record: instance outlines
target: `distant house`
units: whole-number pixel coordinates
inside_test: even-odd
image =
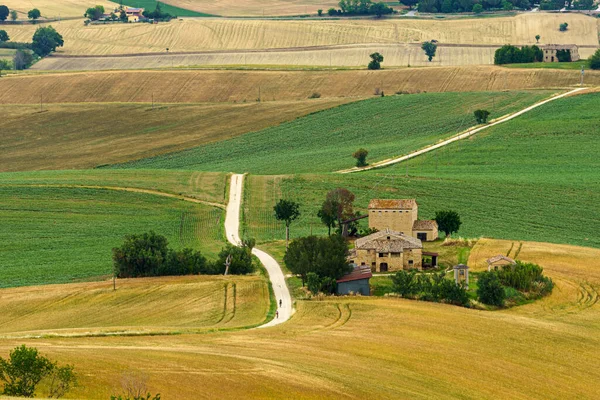
[[[516,261],[506,256],[502,255],[497,255],[486,260],[488,265],[488,271],[491,271],[492,267],[494,269],[508,265],[515,265]]]
[[[370,286],[369,281],[372,276],[371,268],[367,266],[359,266],[355,265],[353,271],[352,271],[337,281],[337,295],[347,295],[351,293],[359,294],[366,296],[370,296]]]
[[[139,22],[144,16],[143,17],[144,8],[143,8],[124,7],[124,10],[127,16],[128,20],[128,22]]]
[[[436,221],[432,220],[418,220],[418,206],[415,199],[400,199],[390,200],[374,199],[370,201],[368,208],[369,228],[374,228],[380,231],[387,229],[409,236],[414,237],[422,241],[432,241],[438,239],[438,225]]]
[[[562,50],[569,50],[571,57],[571,61],[579,61],[580,57],[578,51],[578,46],[573,44],[561,45],[551,44],[547,45],[543,45],[539,47],[543,51],[544,57],[543,62],[557,62],[559,61],[557,57],[557,51]]]
[[[355,248],[351,250],[349,258],[351,262],[361,266],[367,266],[374,272],[379,272],[396,271],[406,269],[422,269],[423,259],[421,240],[404,234],[387,229],[375,233],[356,240],[355,243]]]

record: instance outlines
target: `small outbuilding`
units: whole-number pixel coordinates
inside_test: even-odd
[[[508,257],[503,255],[498,255],[493,257],[492,257],[487,260],[486,261],[488,265],[488,271],[491,271],[492,268],[496,270],[500,267],[502,267],[508,265],[515,265],[516,261],[511,258]]]
[[[469,281],[469,268],[467,265],[463,264],[459,264],[453,267],[454,273],[454,279],[456,283],[456,284],[460,284],[464,281],[468,289]]]
[[[337,295],[347,295],[351,293],[360,294],[364,296],[370,296],[370,279],[373,275],[369,266],[362,265],[360,266],[354,265],[353,271],[352,271],[337,281]]]

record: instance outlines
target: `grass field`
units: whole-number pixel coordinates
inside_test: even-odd
[[[111,248],[121,245],[124,235],[144,232],[152,230],[167,237],[174,248],[189,247],[200,250],[209,258],[214,258],[224,244],[223,222],[224,212],[217,208],[151,195],[110,190],[63,187],[44,187],[2,186],[0,193],[0,217],[3,222],[0,227],[0,236],[3,246],[0,262],[0,287],[20,286],[55,283],[63,283],[105,277],[112,274]]]
[[[581,70],[582,66],[586,71],[589,69],[589,61],[582,59],[581,61],[573,62],[547,63],[531,63],[511,64],[507,64],[503,67],[510,68],[539,68],[550,69],[573,70]]]
[[[0,123],[0,131],[4,132],[0,150],[0,171],[54,169],[92,168],[99,165],[126,161],[189,148],[199,145],[227,139],[246,133],[263,129],[317,111],[344,103],[342,99],[326,99],[289,102],[250,103],[244,104],[197,104],[193,105],[157,104],[154,109],[148,104],[53,104],[45,107],[46,112],[40,113],[40,106],[3,106],[3,117]],[[160,92],[155,96],[160,99]]]
[[[278,197],[294,199],[300,202],[303,216],[291,229],[292,237],[307,235],[311,229],[321,235],[327,231],[315,214],[328,191],[337,187],[346,187],[355,193],[357,208],[364,211],[371,198],[416,198],[419,204],[420,219],[432,218],[436,210],[451,209],[458,211],[463,222],[459,234],[468,237],[482,236],[574,244],[600,248],[595,228],[600,220],[596,205],[599,201],[600,188],[596,178],[598,145],[594,135],[595,111],[600,104],[600,95],[594,93],[562,99],[539,108],[514,120],[490,129],[469,139],[395,166],[350,176],[330,174],[256,178],[278,182],[268,191],[274,195],[262,197],[252,196],[247,207],[254,209],[245,222],[251,235],[260,240],[283,239],[283,232],[270,211]],[[249,184],[261,185],[250,179]]]
[[[600,351],[597,293],[600,277],[597,265],[599,250],[525,242],[522,252],[524,260],[541,263],[557,285],[552,295],[537,302],[503,311],[487,312],[439,304],[398,299],[335,298],[322,301],[297,301],[297,312],[289,323],[272,329],[198,335],[98,338],[59,338],[39,340],[1,340],[0,351],[4,357],[12,347],[24,343],[38,347],[42,353],[60,361],[73,363],[82,376],[82,386],[72,393],[73,397],[100,399],[119,391],[124,370],[148,376],[148,390],[161,393],[164,398],[198,398],[199,389],[209,397],[218,391],[220,398],[269,398],[280,397],[332,399],[337,398],[533,398],[538,399],[595,398],[599,390],[597,384],[600,373],[595,367]],[[591,297],[581,297],[580,284],[585,284]],[[382,381],[382,372],[389,378]]]
[[[97,55],[151,53],[164,53],[168,47],[170,52],[186,52],[208,50],[273,49],[336,45],[418,43],[436,38],[440,43],[457,44],[503,45],[509,43],[517,45],[534,44],[536,33],[542,36],[542,43],[587,45],[598,46],[598,28],[595,19],[579,14],[563,14],[531,13],[508,18],[444,20],[423,20],[417,19],[389,20],[279,21],[274,20],[212,19],[177,20],[169,23],[151,24],[121,24],[84,26],[81,20],[65,21],[52,24],[64,38],[65,46],[59,49],[59,54],[82,55]],[[14,41],[30,41],[37,25],[6,26],[7,32]],[[570,29],[564,33],[558,30],[559,23],[567,21]]]
[[[175,333],[237,328],[259,324],[264,321],[269,307],[269,297],[265,279],[257,276],[240,277],[202,276],[117,280],[117,290],[113,292],[112,281],[4,289],[0,291],[0,304],[6,311],[0,317],[0,335],[5,337],[24,336],[78,335],[137,334]]]
[[[544,91],[525,92],[434,93],[381,97],[342,106],[311,115],[273,128],[181,152],[124,164],[128,168],[160,168],[220,171],[242,171],[259,174],[283,174],[317,172],[329,172],[354,166],[353,152],[362,147],[367,147],[371,161],[386,159],[392,156],[408,153],[457,133],[475,124],[472,112],[480,107],[492,111],[492,119],[521,109],[549,96],[552,92]]]
[[[6,60],[12,62],[14,55],[16,52],[16,50],[8,49],[0,49],[0,60]],[[2,71],[3,75],[6,71]]]
[[[373,95],[377,87],[389,95],[399,91],[414,93],[419,92],[467,92],[517,90],[570,87],[580,84],[580,71],[537,69],[512,69],[493,66],[474,66],[468,67],[412,68],[375,71],[218,71],[135,71],[76,73],[62,73],[9,76],[0,80],[0,104],[39,104],[41,94],[45,104],[53,103],[124,102],[151,102],[153,92],[157,103],[242,102],[252,102],[258,98],[259,92],[262,101],[305,100],[314,93],[319,93],[322,99],[333,97],[360,98]],[[600,72],[586,72],[586,85],[600,85]]]

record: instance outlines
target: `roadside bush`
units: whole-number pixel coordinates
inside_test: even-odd
[[[495,272],[488,272],[486,271],[479,276],[477,294],[479,301],[485,304],[496,306],[500,307],[504,305],[505,298],[506,296],[504,288]]]
[[[365,148],[361,148],[359,149],[353,153],[353,159],[354,157],[357,161],[356,162],[356,166],[359,167],[364,167],[368,165],[366,159],[368,155],[368,150],[364,149]]]
[[[474,116],[478,124],[483,124],[487,123],[487,119],[490,114],[490,112],[486,110],[483,110],[479,109],[474,112]]]

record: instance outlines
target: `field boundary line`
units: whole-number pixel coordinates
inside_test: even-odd
[[[88,185],[50,184],[0,184],[0,187],[17,187],[64,188],[100,189],[107,190],[121,191],[153,195],[186,201],[190,202],[214,207],[222,209],[226,209],[226,206],[223,204],[197,199],[193,197],[165,192],[156,190],[130,187],[110,186]]]
[[[561,94],[556,95],[527,107],[517,112],[500,117],[485,125],[472,127],[466,130],[440,142],[412,152],[403,156],[398,157],[377,162],[362,168],[357,167],[336,171],[336,173],[345,174],[360,172],[374,169],[381,168],[402,162],[443,147],[455,142],[472,136],[484,130],[511,120],[520,116],[532,110],[555,100],[569,96],[588,89],[587,87],[580,87]]]

